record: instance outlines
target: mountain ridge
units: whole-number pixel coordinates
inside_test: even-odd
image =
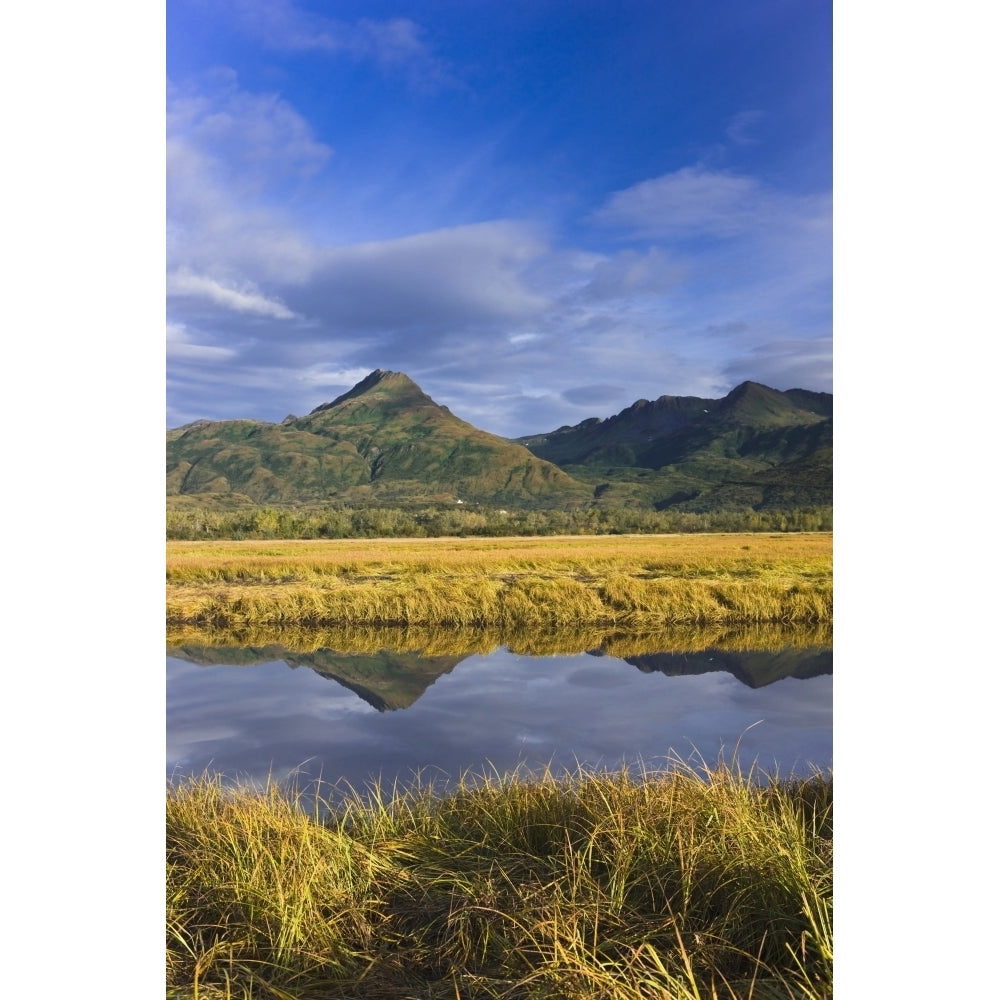
[[[611,417],[595,417],[545,433],[507,439],[476,428],[433,400],[406,373],[376,369],[349,390],[301,417],[290,415],[279,424],[251,420],[197,421],[167,431],[167,494],[172,495],[230,494],[257,504],[375,503],[425,501],[540,507],[631,506],[693,510],[832,504],[832,394],[800,389],[781,391],[746,380],[720,399],[665,395],[653,400],[640,399]]]

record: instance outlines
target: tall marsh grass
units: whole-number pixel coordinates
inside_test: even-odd
[[[231,629],[263,625],[321,627],[368,625],[486,627],[593,625],[647,630],[667,625],[695,626],[770,623],[806,624],[832,621],[832,543],[829,534],[760,535],[731,535],[592,537],[484,540],[440,539],[411,540],[169,543],[167,551],[167,622],[172,625],[199,624]]]
[[[591,1000],[828,998],[832,993],[832,773],[792,780],[765,780],[721,766],[699,770],[675,760],[662,770],[523,775],[469,774],[445,797],[419,781],[405,789],[353,791],[327,812],[275,787],[228,789],[208,775],[171,784],[167,792],[167,994],[176,1000],[269,997],[303,1000],[466,998]]]

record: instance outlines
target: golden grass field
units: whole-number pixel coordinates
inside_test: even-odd
[[[832,535],[826,533],[593,536],[482,539],[476,538],[167,542],[167,626],[198,626],[234,630],[273,627],[441,626],[496,629],[594,627],[648,630],[671,626],[725,626],[775,623],[811,624],[832,622]]]

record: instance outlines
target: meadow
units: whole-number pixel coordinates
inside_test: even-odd
[[[595,1000],[716,1000],[720,998],[822,1000],[832,995],[832,772],[790,781],[761,781],[721,764],[701,771],[680,763],[658,771],[523,775],[477,774],[444,797],[418,782],[406,789],[353,791],[324,809],[320,800],[308,809],[294,793],[276,786],[231,788],[209,775],[172,784],[167,795],[168,997],[178,1000],[271,997],[287,1000],[402,1000],[460,998]]]
[[[832,621],[832,534],[818,533],[589,536],[481,539],[449,538],[167,542],[167,626],[197,626],[234,630],[258,627],[435,626],[486,628],[600,626],[642,631],[667,626],[742,626],[769,623],[812,624]]]

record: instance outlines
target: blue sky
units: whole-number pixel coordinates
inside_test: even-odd
[[[329,401],[376,368],[404,371],[438,402],[483,429],[506,436],[546,431],[665,394],[719,397],[744,380],[832,392],[832,7],[823,0],[724,0],[647,2],[478,0],[315,2],[286,0],[168,0],[166,7],[167,131],[167,425],[208,417],[279,420]]]

